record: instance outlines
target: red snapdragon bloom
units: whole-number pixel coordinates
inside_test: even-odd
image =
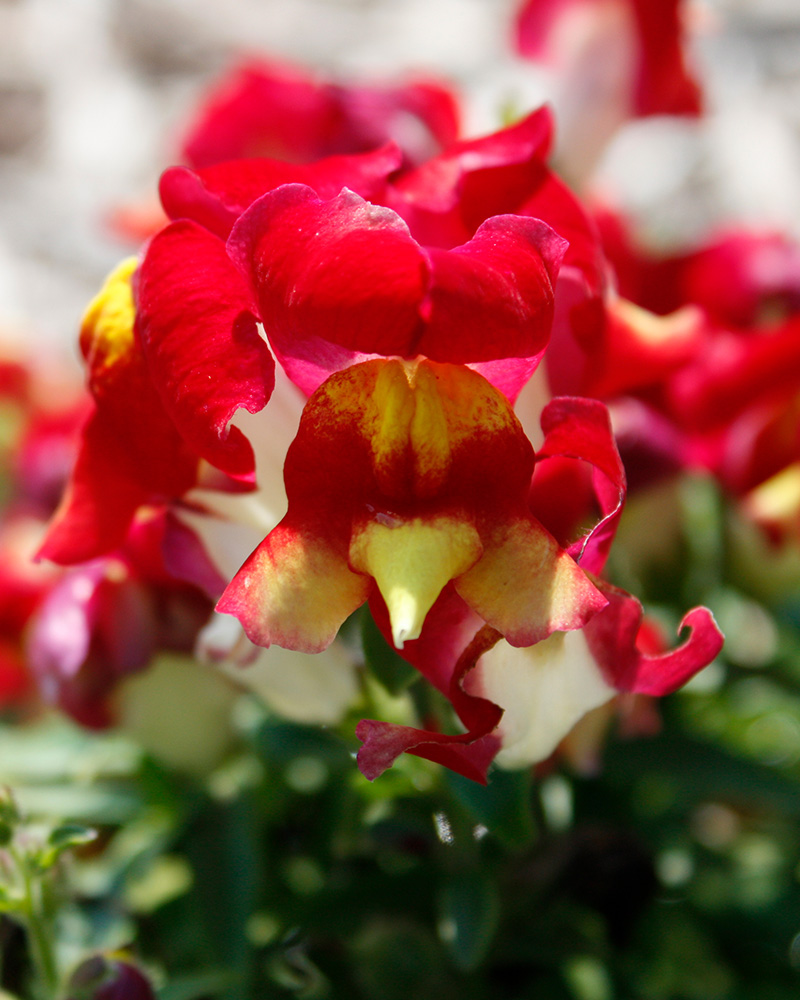
[[[395,647],[419,636],[425,617],[448,581],[474,611],[517,645],[530,645],[554,631],[581,627],[606,601],[526,507],[535,456],[506,399],[478,374],[459,366],[389,360],[355,365],[330,378],[309,400],[285,466],[289,513],[238,572],[219,605],[220,610],[238,615],[253,641],[316,652],[330,643],[343,621],[377,589],[387,605]]]
[[[358,156],[334,157],[309,165],[290,165],[271,160],[236,161],[193,172],[181,167],[166,172],[161,187],[165,209],[175,220],[152,239],[139,266],[132,259],[113,275],[86,315],[81,341],[95,403],[69,490],[41,554],[64,563],[92,558],[119,545],[138,506],[178,498],[215,472],[217,485],[229,489],[252,485],[253,461],[249,443],[230,421],[236,409],[261,410],[272,392],[274,362],[256,327],[261,321],[280,364],[303,390],[312,393],[331,372],[368,357],[395,356],[471,364],[513,398],[537,364],[548,338],[558,270],[565,244],[538,216],[540,208],[573,237],[565,269],[581,306],[594,302],[603,278],[591,225],[577,202],[544,165],[550,132],[549,116],[542,110],[511,129],[457,146],[422,169],[392,179],[400,164],[398,151],[390,148]]]

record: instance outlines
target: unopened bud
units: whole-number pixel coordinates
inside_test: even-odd
[[[111,955],[94,955],[81,963],[71,976],[65,1000],[155,1000],[155,992],[148,979],[133,965],[126,961]]]

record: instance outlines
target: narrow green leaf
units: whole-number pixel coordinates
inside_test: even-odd
[[[481,964],[491,944],[498,922],[500,908],[496,886],[484,871],[477,869],[451,874],[443,884],[439,902],[439,935],[450,954],[454,964],[460,971],[472,971]]]

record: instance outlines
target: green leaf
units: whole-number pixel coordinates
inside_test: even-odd
[[[459,804],[468,811],[471,817],[510,849],[520,849],[532,841],[535,831],[532,808],[531,775],[529,770],[517,771],[507,771],[496,769],[491,772],[488,785],[483,786],[453,772],[447,772],[444,776],[445,783]]]
[[[765,765],[739,757],[709,742],[683,735],[666,733],[658,737],[609,744],[605,759],[605,776],[609,784],[630,788],[632,775],[652,783],[656,774],[669,781],[675,803],[681,806],[704,800],[727,800],[749,810],[765,808],[795,819],[800,819],[800,790],[797,781]]]
[[[253,957],[246,931],[248,921],[257,908],[259,887],[263,884],[263,847],[257,842],[253,806],[250,799],[243,797],[228,803],[210,803],[193,824],[191,838],[186,845],[186,854],[194,872],[195,879],[189,893],[181,897],[197,918],[196,936],[203,936],[207,960],[231,972],[231,980],[224,990],[217,993],[214,1000],[249,1000]]]
[[[215,996],[234,987],[238,981],[236,975],[229,970],[220,968],[203,971],[190,975],[176,977],[158,991],[158,1000],[199,1000],[208,996]]]
[[[0,913],[14,913],[24,908],[24,896],[18,892],[12,892],[8,886],[0,884]]]
[[[472,869],[449,875],[442,888],[439,903],[439,935],[450,954],[456,968],[463,972],[474,970],[481,964],[490,946],[498,924],[500,908],[496,886],[486,873],[479,869]]]
[[[21,818],[19,809],[15,797],[9,787],[0,788],[0,822],[13,827]]]
[[[48,845],[60,851],[64,849],[89,843],[96,839],[97,835],[96,831],[80,824],[68,823],[59,826],[52,830],[48,838]]]
[[[336,734],[322,728],[288,722],[270,720],[259,726],[253,736],[255,747],[260,756],[269,762],[285,765],[301,757],[317,757],[333,769],[352,767],[351,751]]]
[[[48,836],[47,845],[35,858],[35,862],[40,869],[44,870],[50,868],[64,851],[76,847],[89,843],[96,839],[97,831],[77,823],[64,823],[53,829]]]

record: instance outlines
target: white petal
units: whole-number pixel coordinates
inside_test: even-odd
[[[216,614],[200,634],[197,653],[201,658],[214,663],[221,672],[240,687],[250,691],[265,702],[272,710],[286,718],[301,723],[330,725],[339,722],[356,699],[359,691],[355,658],[343,642],[336,640],[326,651],[311,655],[273,646],[263,650],[250,642],[238,621],[231,616]]]
[[[522,767],[546,759],[578,720],[588,711],[610,700],[618,692],[607,684],[589,650],[582,632],[578,630],[554,634],[533,646],[522,648],[513,647],[503,640],[481,658],[467,682],[471,693],[484,695],[505,710],[499,728],[503,746],[496,759],[500,766],[511,768]]]

